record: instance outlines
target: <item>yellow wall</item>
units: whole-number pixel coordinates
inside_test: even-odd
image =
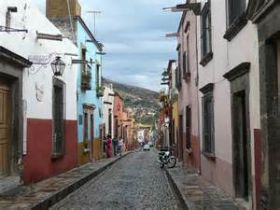
[[[102,158],[103,154],[103,148],[102,148],[103,146],[102,141],[98,139],[96,139],[95,141],[94,139],[93,146],[93,156],[94,160],[100,160]]]
[[[103,156],[103,145],[101,140],[97,139],[93,141],[92,147],[93,147],[91,151],[93,151],[93,159],[96,160],[100,160]],[[90,152],[86,152],[84,151],[85,145],[84,143],[79,143],[78,146],[78,151],[79,159],[78,157],[79,165],[82,165],[86,163],[90,162]],[[87,141],[88,147],[90,147],[91,146],[89,141]]]
[[[178,108],[178,101],[175,101],[172,105],[173,109],[172,110],[172,114],[175,125],[175,134],[176,136],[176,131],[177,131],[179,127],[179,123]]]
[[[78,145],[78,153],[79,157],[78,159],[79,165],[82,165],[88,162],[89,162],[90,158],[90,154],[89,152],[85,152],[84,150],[85,146],[84,147],[84,142],[80,143]],[[87,140],[87,144],[89,145],[89,143]]]

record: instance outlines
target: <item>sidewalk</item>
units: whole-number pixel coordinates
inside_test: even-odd
[[[69,194],[74,191],[87,182],[101,173],[110,166],[114,164],[115,162],[129,154],[131,152],[127,152],[120,157],[115,157],[108,159],[104,159],[93,163],[89,163],[83,166],[79,167],[67,172],[32,185],[26,186],[20,186],[12,190],[1,194],[0,197],[0,209],[40,209],[46,209],[57,202],[65,197]]]
[[[230,196],[226,195],[222,190],[212,185],[204,180],[199,176],[193,172],[185,168],[179,166],[172,169],[166,169],[167,175],[169,180],[173,186],[182,203],[184,204],[184,209],[195,210],[244,210],[244,208],[239,207]]]

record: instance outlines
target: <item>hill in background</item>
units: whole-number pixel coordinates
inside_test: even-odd
[[[151,90],[139,87],[124,84],[117,82],[104,78],[103,78],[102,82],[106,85],[113,84],[113,89],[117,92],[123,97],[125,106],[128,110],[132,111],[134,115],[136,120],[138,123],[147,124],[153,124],[155,117],[157,114],[160,107],[158,99],[159,99],[159,93]]]

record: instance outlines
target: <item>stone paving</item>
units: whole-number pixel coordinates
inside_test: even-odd
[[[176,167],[172,169],[167,169],[167,173],[169,178],[174,185],[176,189],[185,203],[189,210],[195,210],[246,210],[241,207],[229,196],[220,189],[212,185],[204,180],[199,176],[192,171],[185,168],[180,167]]]
[[[52,207],[51,210],[78,209],[94,209],[98,210],[115,209],[157,209],[161,210],[168,209],[182,209],[182,208],[176,195],[169,184],[168,179],[164,170],[160,169],[159,165],[157,161],[157,157],[155,153],[151,151],[140,151],[134,153],[119,161],[110,168],[80,188]]]
[[[32,185],[26,186],[20,186],[14,189],[5,192],[0,195],[0,210],[13,209],[46,209],[50,206],[62,199],[75,190],[81,186],[110,166],[120,159],[120,157],[115,157],[113,158],[100,160],[93,163],[89,163],[81,167],[79,167],[67,172]],[[127,152],[123,157],[128,154]]]
[[[16,188],[20,186],[20,178],[19,176],[15,176],[1,177],[0,175],[0,196],[1,194]]]

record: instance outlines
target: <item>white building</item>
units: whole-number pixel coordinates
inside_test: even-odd
[[[199,49],[198,57],[199,67],[199,87],[200,92],[199,97],[200,110],[201,146],[202,153],[201,160],[201,172],[203,177],[220,187],[231,195],[244,201],[249,209],[253,208],[253,204],[256,197],[256,188],[257,178],[255,175],[255,167],[261,163],[255,162],[255,155],[256,147],[255,142],[259,137],[260,124],[259,89],[258,43],[257,28],[252,22],[247,19],[247,12],[248,1],[244,0],[229,0],[225,1],[217,0],[201,0],[201,12],[198,18],[198,36],[197,34],[198,44],[197,49]]]
[[[102,118],[103,123],[105,126],[105,131],[106,135],[109,134],[113,137],[112,138],[114,137],[114,125],[113,127],[114,119],[114,109],[113,111],[114,105],[114,94],[113,85],[111,84],[109,85],[104,85],[104,95],[102,101],[103,99],[103,120]]]
[[[35,182],[45,178],[75,167],[77,162],[77,134],[76,91],[77,65],[72,65],[72,59],[77,51],[76,46],[70,41],[64,38],[58,29],[51,23],[48,20],[29,0],[10,0],[0,2],[0,30],[5,31],[0,34],[0,94],[0,102],[4,109],[0,109],[0,116],[6,116],[1,118],[0,127],[1,144],[0,145],[1,156],[0,167],[0,174],[4,175],[19,174],[19,168],[18,163],[23,162],[23,178],[26,183]],[[61,77],[54,75],[51,63],[55,61],[65,62],[65,69]]]

